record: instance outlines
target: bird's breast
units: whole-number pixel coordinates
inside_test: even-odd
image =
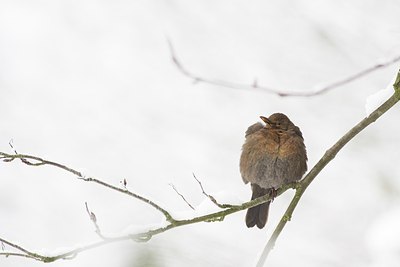
[[[302,153],[304,149],[304,144],[302,138],[296,135],[292,135],[287,133],[281,133],[279,136],[279,145],[278,152],[277,154],[279,158],[284,159],[290,157],[291,157],[295,154],[300,153]]]

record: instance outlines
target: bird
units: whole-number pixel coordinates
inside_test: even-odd
[[[302,133],[298,127],[284,114],[280,113],[274,113],[268,117],[260,116],[261,119],[265,124],[258,122],[250,126],[245,133],[245,141],[242,147],[242,151],[240,159],[240,171],[242,179],[245,184],[251,183],[252,195],[251,200],[269,194],[273,197],[277,189],[286,184],[300,180],[307,170],[307,154]],[[248,209],[246,214],[245,221],[248,228],[256,226],[260,229],[264,228],[268,218],[271,200]]]

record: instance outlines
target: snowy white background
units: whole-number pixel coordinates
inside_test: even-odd
[[[209,193],[231,195],[243,201],[250,199],[250,189],[242,183],[238,167],[241,146],[247,126],[257,121],[259,116],[283,111],[302,129],[308,150],[310,167],[323,155],[324,151],[365,115],[364,104],[368,95],[386,87],[400,66],[394,65],[322,96],[311,98],[281,98],[258,91],[235,90],[201,84],[195,85],[178,71],[171,62],[165,36],[173,41],[179,57],[190,70],[208,77],[246,83],[257,77],[260,83],[284,89],[308,90],[319,84],[334,81],[400,52],[400,2],[392,0],[316,1],[214,1],[167,0],[163,1],[44,1],[0,0],[0,151],[11,152],[8,143],[11,138],[18,152],[36,155],[60,162],[114,184],[126,177],[129,189],[155,200],[168,210],[177,212],[189,209],[169,186],[171,182],[196,206],[204,200],[191,174],[195,172]],[[400,226],[399,107],[395,107],[345,147],[309,188],[269,259],[271,266],[400,266]],[[0,236],[19,243],[31,249],[50,252],[56,249],[98,240],[84,207],[85,200],[96,214],[103,232],[119,232],[126,228],[160,223],[162,217],[158,212],[138,201],[96,185],[82,182],[69,174],[51,167],[33,168],[15,162],[0,164]],[[287,192],[272,204],[268,226],[263,231],[245,228],[243,211],[228,217],[222,223],[203,223],[176,229],[155,237],[147,244],[123,242],[83,253],[73,260],[50,263],[53,267],[116,266],[126,267],[147,266],[224,266],[250,266],[255,263],[273,229],[291,198],[293,192]],[[41,266],[45,264],[26,259],[2,257],[0,267]]]

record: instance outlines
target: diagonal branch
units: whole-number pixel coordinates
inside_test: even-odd
[[[385,61],[375,64],[348,76],[337,80],[331,83],[318,88],[314,90],[305,91],[295,90],[282,90],[268,86],[259,85],[256,79],[250,84],[237,83],[228,81],[209,78],[195,74],[186,68],[178,58],[178,57],[171,41],[167,38],[169,48],[171,57],[174,64],[183,75],[193,80],[194,83],[204,83],[222,87],[246,90],[252,90],[256,89],[283,97],[289,96],[306,97],[317,96],[357,80],[366,76],[369,74],[378,70],[389,66],[400,61],[400,55],[398,55]]]
[[[193,176],[195,180],[196,180],[200,187],[202,191],[203,195],[204,195],[208,198],[209,198],[211,202],[212,202],[217,206],[222,209],[227,208],[235,207],[235,205],[227,204],[222,204],[217,201],[213,196],[205,192],[205,191],[201,182],[196,176],[193,172],[192,174]]]
[[[368,116],[351,129],[330,148],[326,151],[324,155],[302,180],[301,180],[296,188],[296,192],[290,204],[273,233],[268,241],[258,262],[256,267],[263,267],[268,255],[275,245],[277,239],[288,221],[290,221],[294,210],[301,198],[307,188],[324,167],[330,162],[347,143],[368,126],[374,122],[392,107],[400,100],[400,71],[399,71],[395,82],[393,85],[395,92],[389,99]]]
[[[104,236],[97,222],[97,218],[94,212],[90,211],[88,205],[86,201],[85,203],[86,211],[90,219],[95,227],[96,230],[95,231],[98,236],[103,239],[107,239],[108,238]]]
[[[11,154],[0,152],[0,161],[1,159],[5,162],[10,162],[16,159],[20,159],[24,164],[31,166],[41,166],[48,165],[56,167],[64,170],[73,174],[83,181],[92,182],[127,195],[142,201],[150,205],[156,209],[164,215],[168,221],[172,222],[175,221],[170,213],[154,202],[144,197],[132,192],[125,188],[120,188],[116,186],[107,183],[98,179],[84,176],[81,172],[62,164],[44,159],[39,157],[29,155],[21,154]]]
[[[195,210],[195,208],[188,202],[184,196],[184,195],[181,194],[174,185],[174,184],[171,183],[169,184],[172,188],[182,199],[192,210]]]
[[[3,255],[7,257],[10,256],[19,256],[33,259],[46,262],[45,261],[39,254],[32,252],[12,242],[6,240],[0,237],[0,243],[1,241],[3,245],[5,244],[21,252],[22,253],[8,252],[4,251],[0,253],[0,255]]]
[[[0,256],[10,257],[8,256],[23,257],[28,258],[36,260],[41,261],[41,260],[29,255],[21,253],[9,252],[3,251],[5,252],[0,252]]]

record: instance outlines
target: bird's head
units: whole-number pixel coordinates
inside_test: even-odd
[[[263,116],[260,116],[260,117],[266,124],[266,128],[269,128],[281,130],[285,130],[285,131],[295,126],[290,120],[287,116],[281,113],[275,113],[273,114],[267,118]]]

